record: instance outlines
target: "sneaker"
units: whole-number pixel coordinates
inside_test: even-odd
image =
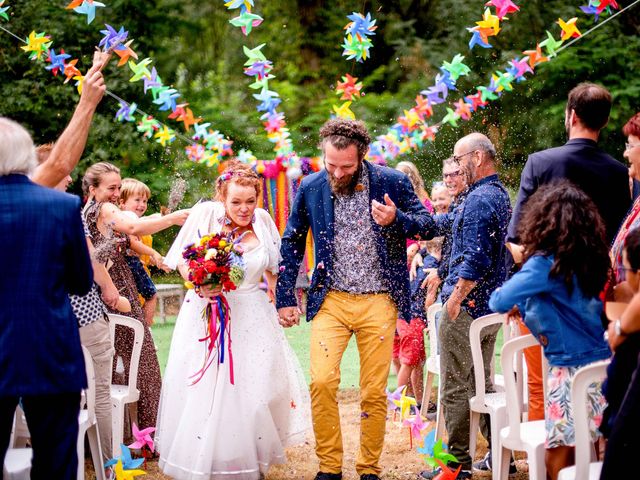
[[[342,474],[340,473],[332,473],[318,472],[315,478],[315,480],[342,480]]]
[[[483,472],[487,472],[492,471],[492,458],[491,451],[489,450],[483,459],[473,464],[473,470]],[[509,467],[509,475],[513,475],[517,473],[517,469],[514,461],[512,457]]]
[[[424,471],[420,472],[418,478],[422,480],[423,479],[432,480],[442,473],[442,469],[439,467],[431,471]],[[462,470],[461,468],[454,480],[469,480],[472,478],[472,474],[471,470]],[[455,471],[452,465],[450,467],[448,467]]]

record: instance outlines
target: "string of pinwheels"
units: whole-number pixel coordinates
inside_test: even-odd
[[[351,21],[344,27],[345,33],[344,41],[341,46],[343,49],[342,55],[349,60],[353,60],[357,62],[363,62],[370,57],[370,50],[373,45],[372,41],[369,37],[375,35],[376,25],[376,20],[373,20],[370,13],[365,14],[354,12],[346,17]],[[335,116],[350,119],[355,119],[355,115],[350,108],[351,104],[364,94],[362,90],[363,83],[358,82],[358,78],[346,73],[342,78],[342,82],[337,82],[336,89],[336,93],[344,102],[339,106],[334,104],[332,107]]]
[[[386,134],[378,136],[371,146],[369,154],[370,159],[379,163],[392,162],[400,155],[412,150],[418,150],[424,147],[427,142],[432,142],[440,127],[444,125],[457,126],[459,120],[469,121],[475,112],[486,107],[488,102],[498,100],[503,93],[512,91],[514,82],[520,83],[526,79],[525,73],[533,74],[538,65],[548,61],[580,39],[585,37],[617,16],[637,4],[640,0],[634,2],[616,13],[611,13],[620,6],[613,0],[590,0],[588,5],[579,8],[583,13],[593,16],[596,23],[601,15],[610,15],[603,22],[597,23],[589,30],[581,34],[577,26],[577,17],[566,21],[559,19],[556,23],[560,26],[561,32],[559,40],[548,31],[544,40],[537,43],[535,49],[526,50],[522,52],[523,57],[514,57],[504,71],[499,70],[490,74],[489,84],[476,87],[474,93],[463,96],[455,102],[450,101],[443,118],[438,122],[430,124],[426,121],[433,116],[433,104],[445,103],[450,91],[456,90],[450,69],[459,74],[456,78],[468,73],[468,67],[462,63],[463,57],[459,54],[451,61],[441,67],[434,86],[420,92],[416,99],[416,105],[399,117],[394,125],[390,127]],[[468,29],[472,34],[470,45],[471,50],[476,44],[491,49],[488,39],[489,29],[497,34],[499,30],[500,15],[505,15],[517,7],[507,1],[493,0],[486,5],[494,5],[498,15],[492,15],[489,9],[485,10],[482,21],[474,27]]]

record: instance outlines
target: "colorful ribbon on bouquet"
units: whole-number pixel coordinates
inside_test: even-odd
[[[201,380],[208,369],[217,357],[218,365],[225,363],[225,336],[228,346],[227,345],[230,374],[230,383],[234,385],[234,376],[233,361],[231,345],[231,335],[230,308],[226,298],[222,295],[217,295],[212,301],[207,303],[207,305],[203,311],[203,318],[205,322],[206,332],[206,336],[198,340],[201,342],[206,342],[206,350],[202,368],[189,378],[196,378],[190,385],[194,385]],[[213,351],[217,349],[217,354]]]

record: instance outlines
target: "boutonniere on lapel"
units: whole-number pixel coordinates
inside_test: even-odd
[[[361,192],[365,190],[365,188],[363,184],[362,183],[358,183],[355,187],[355,191],[357,192]]]

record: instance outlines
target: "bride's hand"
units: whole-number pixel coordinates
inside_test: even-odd
[[[278,309],[279,321],[280,325],[286,328],[290,327],[294,325],[299,325],[300,309],[299,311],[298,307],[293,306],[291,307],[285,307]]]
[[[198,292],[201,297],[211,300],[217,296],[222,292],[222,287],[220,286],[204,285],[200,287]]]

